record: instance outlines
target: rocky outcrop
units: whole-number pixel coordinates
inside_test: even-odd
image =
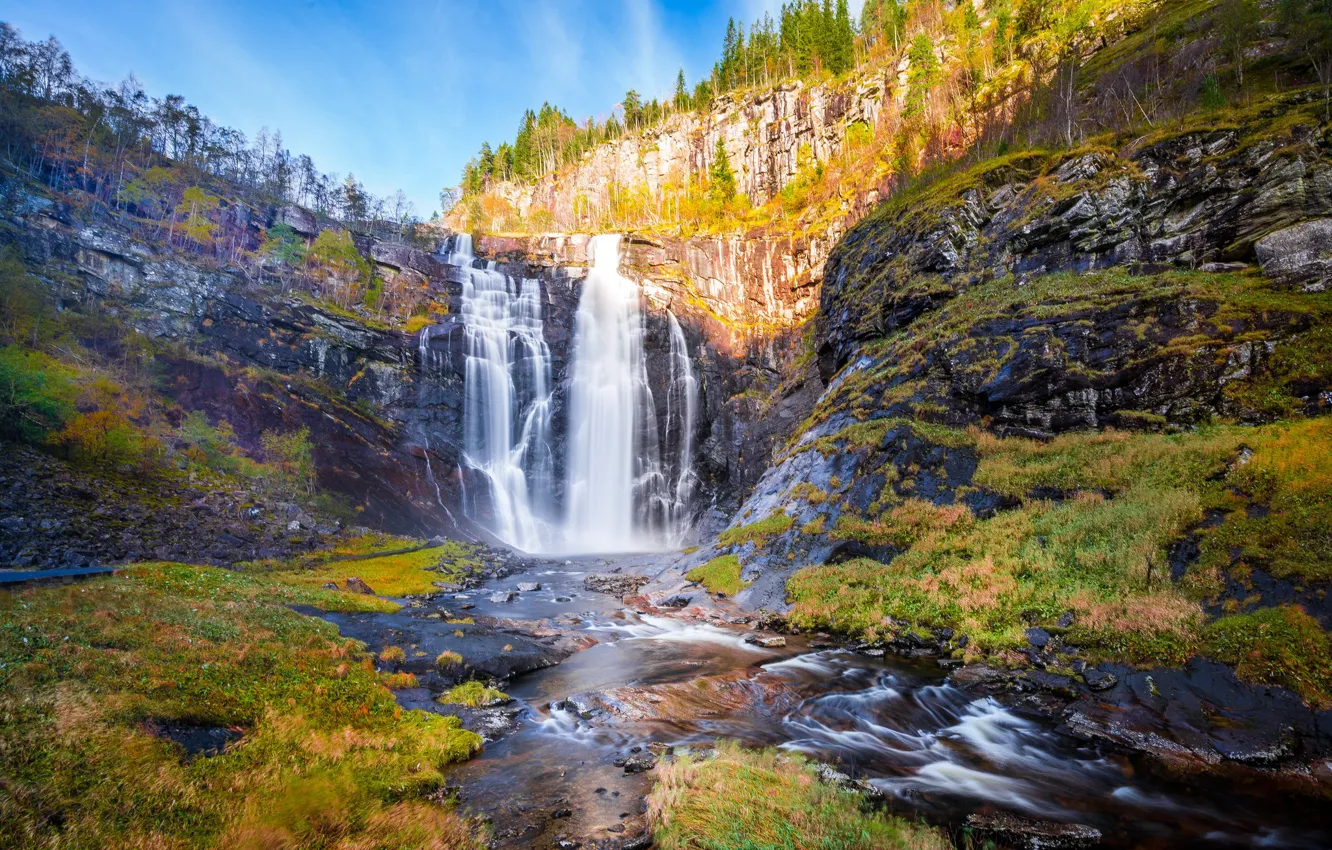
[[[518,208],[525,218],[537,207],[551,211],[558,226],[571,227],[577,223],[576,206],[605,196],[609,186],[642,186],[655,195],[667,184],[682,185],[707,171],[720,138],[736,176],[737,188],[757,206],[769,200],[798,173],[801,165],[831,159],[841,149],[851,125],[875,126],[889,91],[887,71],[866,71],[847,80],[810,84],[795,80],[761,92],[729,93],[716,99],[708,112],[678,114],[634,136],[598,145],[576,165],[544,177],[534,185],[502,184],[490,190]]]
[[[1259,260],[1277,276],[1294,275],[1317,287],[1326,275],[1326,226],[1314,220],[1332,215],[1332,166],[1323,155],[1327,131],[1307,93],[1272,98],[1269,107],[1235,128],[1219,129],[1210,121],[1176,132],[1145,137],[1116,150],[1096,148],[1051,155],[1033,151],[994,160],[895,198],[852,228],[828,261],[822,297],[821,345],[825,377],[852,359],[860,342],[901,328],[978,283],[1011,275],[1019,282],[1030,276],[1113,267],[1213,268],[1218,264]]]

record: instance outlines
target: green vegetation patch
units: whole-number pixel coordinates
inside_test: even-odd
[[[451,718],[400,709],[360,644],[342,639],[332,625],[288,610],[292,603],[332,605],[338,595],[215,568],[153,563],[130,568],[115,576],[74,585],[0,593],[0,774],[0,846],[71,847],[427,847],[442,834],[459,847],[477,846],[472,826],[453,812],[421,798],[444,787],[443,767],[475,754],[482,741]],[[152,732],[170,724],[230,728],[240,737],[216,755],[188,758],[180,746]]]
[[[737,594],[750,583],[741,580],[741,565],[736,555],[724,555],[713,559],[707,563],[688,572],[686,576],[688,580],[701,583],[711,592],[724,594],[729,597]]]
[[[648,799],[648,815],[657,845],[665,850],[753,850],[757,848],[782,848],[786,850],[883,850],[945,850],[953,845],[940,831],[868,808],[862,796],[821,781],[812,766],[802,756],[772,750],[750,751],[729,743],[720,743],[711,758],[684,757],[657,766],[657,782]]]
[[[752,542],[762,545],[768,538],[782,534],[791,528],[794,523],[794,518],[779,509],[763,519],[753,523],[725,530],[718,536],[719,543],[724,546],[732,546]]]
[[[456,686],[438,698],[439,702],[445,704],[459,704],[471,707],[484,707],[507,701],[508,695],[496,689],[488,687],[478,681],[472,680]]]
[[[279,560],[252,562],[242,565],[248,572],[267,571],[277,581],[296,587],[314,589],[329,582],[343,587],[349,577],[358,577],[379,595],[393,597],[436,593],[435,582],[455,581],[468,575],[479,562],[476,547],[452,540],[438,546],[375,556],[376,551],[389,553],[420,546],[420,541],[372,532],[368,534],[342,540],[329,549],[288,561]]]
[[[1258,427],[1214,426],[1174,435],[1106,431],[1071,434],[1043,442],[971,432],[981,461],[972,483],[1020,501],[1018,507],[981,520],[965,508],[908,499],[873,518],[841,517],[830,536],[898,547],[904,551],[887,564],[868,559],[802,569],[789,581],[790,623],[802,628],[824,628],[876,638],[902,622],[925,627],[949,626],[971,636],[970,654],[999,654],[1024,647],[1024,629],[1033,622],[1051,624],[1065,611],[1077,616],[1069,639],[1095,656],[1144,664],[1180,663],[1200,651],[1228,660],[1249,680],[1289,687],[1317,705],[1330,702],[1329,680],[1310,671],[1332,668],[1324,631],[1297,608],[1226,618],[1205,626],[1200,601],[1219,598],[1226,575],[1241,577],[1254,567],[1303,582],[1332,576],[1332,551],[1326,519],[1332,509],[1332,417]],[[1179,583],[1172,582],[1167,547],[1187,534],[1195,535],[1202,553]],[[1053,488],[1069,495],[1057,502],[1027,496],[1038,488]],[[1202,525],[1207,510],[1225,513],[1219,525]]]

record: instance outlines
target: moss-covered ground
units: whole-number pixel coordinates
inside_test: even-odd
[[[0,817],[0,845],[11,847],[271,848],[478,847],[474,826],[428,796],[443,789],[443,766],[470,757],[482,742],[449,718],[399,708],[360,645],[340,638],[333,625],[290,611],[292,603],[337,608],[375,606],[374,598],[293,586],[275,578],[180,564],[152,563],[131,567],[112,577],[73,585],[0,593]],[[240,736],[217,754],[189,758],[179,745],[152,733],[164,725],[229,729]]]
[[[943,834],[916,823],[865,808],[863,796],[822,782],[800,755],[773,750],[751,751],[723,742],[709,758],[685,757],[657,765],[657,783],[648,799],[650,823],[655,831],[656,845],[666,850],[755,850],[759,848],[782,848],[786,850],[895,850],[941,850],[954,846]]]
[[[702,583],[710,592],[733,596],[741,591],[748,583],[741,580],[741,565],[737,556],[730,554],[716,557],[705,564],[689,571],[686,576],[688,580]]]
[[[421,541],[373,532],[358,536],[345,538],[330,547],[293,560],[255,562],[243,565],[247,572],[269,574],[275,581],[306,589],[317,589],[330,582],[344,588],[347,578],[358,577],[380,596],[399,597],[437,592],[434,582],[456,581],[467,576],[479,563],[476,548],[457,541],[447,541],[441,545],[424,547]]]

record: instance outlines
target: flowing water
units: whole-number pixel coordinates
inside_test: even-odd
[[[536,280],[516,280],[475,259],[469,234],[457,234],[443,262],[459,269],[462,280],[460,312],[465,332],[463,465],[470,471],[465,507],[468,516],[481,522],[502,541],[525,552],[615,552],[656,550],[680,544],[689,530],[691,505],[697,479],[693,467],[698,387],[684,334],[674,315],[668,314],[669,348],[665,421],[660,423],[648,372],[638,284],[620,274],[619,236],[594,236],[588,248],[591,265],[583,286],[576,314],[567,386],[567,440],[561,505],[557,503],[552,417],[556,391],[542,317],[542,283]],[[419,337],[423,370],[441,366],[429,343],[437,329],[425,328]]]
[[[1110,753],[1058,733],[1052,720],[949,685],[934,662],[871,658],[840,648],[812,648],[798,636],[782,649],[764,649],[743,642],[741,631],[727,627],[620,611],[588,597],[567,597],[583,574],[616,565],[634,573],[649,561],[579,560],[546,566],[531,576],[546,582],[546,595],[565,596],[565,605],[540,595],[512,614],[523,619],[578,614],[581,629],[602,642],[550,668],[520,677],[507,688],[523,711],[519,730],[487,745],[481,757],[457,769],[450,781],[461,784],[464,804],[491,817],[500,847],[558,847],[561,840],[616,841],[642,827],[642,797],[651,787],[651,774],[627,775],[614,762],[654,741],[684,750],[723,738],[799,751],[867,781],[886,795],[890,809],[955,826],[970,812],[1010,812],[1035,819],[1090,825],[1102,831],[1106,847],[1329,847],[1332,840],[1332,815],[1307,802],[1275,800],[1262,789],[1224,786],[1224,793],[1157,777],[1128,757]],[[517,575],[494,585],[501,588],[523,578]]]

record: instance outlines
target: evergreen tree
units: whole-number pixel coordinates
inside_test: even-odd
[[[689,107],[690,99],[683,68],[681,66],[677,77],[674,98],[674,104],[677,110],[684,110]]]
[[[711,197],[724,203],[731,201],[736,195],[736,186],[735,179],[722,138],[718,137],[715,147],[713,161],[709,170],[709,193]]]

